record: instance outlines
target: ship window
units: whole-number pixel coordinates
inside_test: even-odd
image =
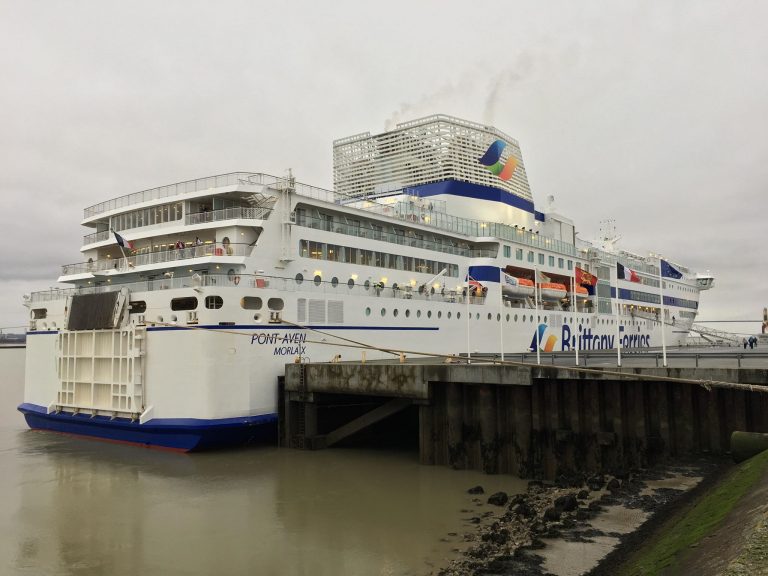
[[[408,308],[405,312],[405,316],[408,318],[409,318],[411,313],[409,309]]]
[[[371,311],[370,307],[366,307],[365,311],[365,315],[370,317]]]
[[[284,301],[280,298],[270,298],[267,304],[269,309],[275,311],[279,311],[283,310],[284,306]]]
[[[501,320],[501,314],[499,313],[497,313],[497,317],[496,320],[499,321]]]
[[[514,321],[517,322],[518,320],[518,316],[516,313],[514,316]]]
[[[516,251],[516,259],[522,261],[523,259],[523,249],[521,248],[517,248]]]
[[[545,257],[543,253],[539,253],[538,256],[538,262],[543,265],[545,262]]]
[[[134,301],[130,302],[129,309],[129,314],[140,313],[144,313],[146,310],[146,301]]]
[[[421,310],[417,310],[417,318],[420,318],[422,314]]]
[[[296,284],[300,285],[303,281],[304,279],[302,274],[301,273],[297,273],[295,277],[295,280]]]
[[[175,311],[190,310],[194,310],[198,307],[198,302],[196,297],[185,297],[181,298],[176,298],[171,300],[171,309]]]
[[[506,320],[508,323],[510,319],[510,315],[508,314],[506,314]]]
[[[338,278],[337,277],[333,277],[331,281],[332,286],[335,288],[338,286],[339,282]]]
[[[220,296],[212,295],[210,296],[206,296],[205,301],[205,307],[208,309],[220,309],[223,305],[223,300]]]
[[[503,249],[504,257],[508,257],[507,258],[511,257],[511,247],[506,245],[504,245]]]
[[[559,268],[563,268],[564,266],[564,259],[562,258],[558,258],[558,266]]]
[[[490,313],[488,313],[487,318],[489,320],[493,319],[492,318],[492,314]]]
[[[567,260],[567,268],[568,270],[572,270],[573,268],[573,261],[571,260]]]
[[[534,263],[534,252],[532,251],[528,251],[527,258],[528,262]]]
[[[396,318],[398,316],[399,312],[399,310],[398,309],[394,309],[393,314]]]
[[[457,312],[456,316],[457,320],[461,318],[461,312]]]
[[[259,297],[243,297],[241,300],[241,307],[244,309],[254,310],[258,310],[262,308],[262,299]]]
[[[351,289],[353,288],[355,284],[354,279],[350,278],[347,283],[349,289]]]
[[[319,286],[321,284],[322,280],[321,276],[319,275],[315,275],[313,281],[315,286]]]
[[[369,280],[366,280],[364,284],[364,286],[365,290],[369,290],[371,284]]]
[[[549,266],[554,266],[555,262],[555,257],[551,255],[548,258],[548,262]]]
[[[427,312],[427,317],[430,318],[432,317],[432,312],[430,311]]]
[[[452,317],[452,313],[449,311],[447,314],[447,318],[450,319]]]
[[[438,311],[437,316],[439,318],[443,317],[442,316],[442,311]]]
[[[37,309],[32,309],[32,311],[31,315],[33,319],[42,319],[47,317],[47,309],[45,308],[39,308]]]
[[[382,317],[384,317],[386,314],[386,310],[387,309],[383,308],[382,307],[380,312]]]

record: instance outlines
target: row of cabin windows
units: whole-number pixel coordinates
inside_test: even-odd
[[[424,259],[357,248],[304,240],[300,240],[299,250],[302,257],[323,260],[355,264],[413,272],[437,274],[443,269],[447,270],[446,277],[458,277],[459,272],[458,265]]]
[[[539,253],[529,250],[526,258],[529,263],[535,263],[538,258],[538,265],[545,265],[545,261],[551,267],[556,267],[563,269],[572,270],[574,265],[573,261],[569,259],[567,260],[563,258],[552,255],[547,256],[543,253]],[[515,248],[515,259],[519,261],[524,261],[524,248]],[[503,251],[504,257],[511,258],[511,246],[503,245]],[[587,271],[589,270],[588,264],[583,265],[578,261],[575,265]]]
[[[198,297],[180,297],[171,300],[171,310],[176,311],[196,310],[198,306]],[[240,304],[241,308],[249,310],[260,310],[263,306],[262,298],[258,297],[249,297],[247,296],[240,299]],[[223,305],[223,300],[220,296],[213,295],[205,297],[204,302],[205,308],[210,309],[220,309]],[[284,307],[284,301],[280,298],[269,298],[267,301],[267,309],[274,311],[281,311]],[[138,314],[146,312],[146,301],[132,301],[130,304],[130,314]]]

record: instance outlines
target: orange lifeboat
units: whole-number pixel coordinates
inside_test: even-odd
[[[542,300],[559,300],[563,298],[568,294],[564,284],[556,283],[541,283],[540,285],[541,296]]]
[[[502,281],[502,291],[504,295],[509,298],[521,298],[533,296],[534,288],[533,281],[523,278],[518,278],[511,276],[505,274]]]

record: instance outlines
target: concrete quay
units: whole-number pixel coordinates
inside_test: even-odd
[[[374,424],[385,425],[388,417],[406,411],[416,420],[421,463],[482,470],[488,473],[508,473],[521,477],[551,479],[562,473],[624,470],[656,463],[677,456],[700,453],[727,453],[731,431],[768,432],[768,371],[764,368],[739,368],[727,358],[720,363],[728,367],[655,367],[655,359],[645,357],[646,366],[598,366],[588,368],[558,365],[558,357],[540,365],[473,363],[447,363],[439,359],[423,359],[410,363],[343,363],[287,365],[281,407],[281,443],[289,447],[316,449],[335,444]],[[755,354],[750,360],[758,366],[765,363]]]

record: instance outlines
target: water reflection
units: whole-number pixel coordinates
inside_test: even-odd
[[[15,411],[22,386],[14,382],[18,399],[0,407],[0,491],[0,559],[4,574],[102,575],[175,574],[386,575],[430,574],[447,561],[456,542],[442,541],[446,534],[462,530],[462,508],[475,508],[465,488],[481,482],[487,490],[523,488],[520,480],[418,465],[418,454],[353,450],[304,452],[266,447],[200,454],[168,453],[24,429],[23,418]]]

